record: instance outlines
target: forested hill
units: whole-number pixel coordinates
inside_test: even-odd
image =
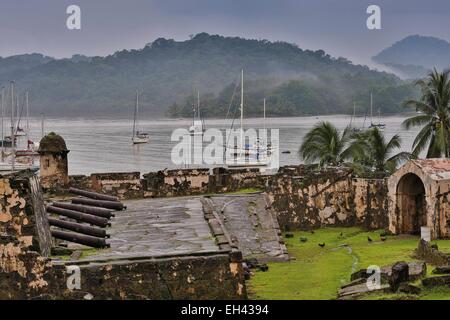
[[[379,97],[378,106],[385,112],[400,112],[399,101],[412,93],[411,87],[392,75],[370,70],[366,67],[355,65],[343,58],[332,58],[323,51],[303,50],[296,46],[288,43],[217,36],[201,33],[189,40],[180,42],[161,38],[139,50],[123,50],[106,57],[86,57],[78,55],[68,59],[54,59],[38,55],[30,55],[0,59],[0,84],[14,78],[21,90],[29,88],[33,113],[44,112],[50,115],[102,115],[106,116],[131,114],[135,89],[142,90],[141,109],[144,114],[167,115],[168,106],[172,105],[169,114],[173,116],[187,115],[184,106],[189,105],[189,115],[192,108],[188,97],[199,90],[206,103],[211,101],[209,116],[226,116],[220,113],[227,108],[232,91],[242,69],[244,69],[248,90],[246,96],[257,111],[262,97],[267,95],[277,115],[292,115],[345,112],[350,110],[354,101],[365,108],[371,91]]]
[[[413,35],[405,38],[397,42],[391,46],[385,49],[372,59],[379,63],[384,64],[398,70],[407,77],[413,78],[422,77],[430,70],[437,69],[441,71],[450,67],[450,43],[444,40],[438,38],[425,36]]]

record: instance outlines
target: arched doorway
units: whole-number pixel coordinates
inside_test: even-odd
[[[421,179],[416,175],[412,173],[408,173],[401,178],[397,186],[397,207],[399,211],[399,216],[401,223],[399,227],[400,232],[403,233],[420,234],[420,228],[427,225],[426,206],[425,188]]]

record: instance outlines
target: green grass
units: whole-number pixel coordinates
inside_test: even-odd
[[[88,258],[90,256],[95,255],[99,253],[111,249],[104,249],[88,248],[85,248],[81,249],[77,249],[77,251],[81,251],[82,252],[81,256],[79,260]],[[54,258],[56,258],[60,259],[64,261],[69,261],[71,260],[70,255],[60,255],[58,256],[54,256]]]
[[[263,192],[263,190],[258,188],[244,188],[236,191],[225,193],[228,194],[245,194],[258,193]]]
[[[289,262],[283,262],[269,263],[269,272],[256,272],[249,282],[249,291],[251,299],[311,299],[315,300],[328,299],[335,299],[341,285],[349,282],[351,273],[360,269],[373,265],[384,266],[399,261],[414,261],[413,254],[417,246],[419,238],[414,236],[388,236],[385,242],[380,240],[380,231],[366,232],[358,228],[326,228],[317,230],[313,234],[306,232],[294,232],[294,238],[285,239],[289,254],[296,259]],[[424,290],[422,297],[423,299],[449,296],[450,290],[443,290]],[[380,294],[366,297],[370,299],[381,298],[387,299],[392,298],[412,298],[406,295],[395,295]],[[450,241],[439,241],[439,246],[450,248]],[[304,244],[299,241],[299,237],[307,237],[308,241]],[[320,248],[317,244],[325,241],[325,248]],[[373,241],[369,242],[367,238],[369,236]],[[433,267],[429,266],[429,273]]]

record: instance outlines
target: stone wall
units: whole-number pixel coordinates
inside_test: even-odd
[[[52,243],[41,190],[36,176],[30,172],[26,171],[19,174],[4,176],[0,177],[0,236],[15,239],[19,246],[40,252],[44,256],[49,256]]]
[[[246,293],[242,267],[242,255],[238,252],[224,250],[219,252],[184,255],[135,257],[124,259],[118,257],[114,259],[70,262],[52,260],[46,257],[51,251],[51,237],[41,190],[36,176],[30,172],[0,177],[0,299],[187,299],[246,299]],[[67,267],[77,265],[81,272],[81,289],[69,290],[67,283],[70,275],[67,271]],[[102,183],[101,188],[110,188],[109,183]],[[103,182],[108,180],[111,176],[101,176]]]
[[[83,189],[90,189],[96,191],[118,196],[122,199],[130,199],[152,197],[164,197],[198,195],[212,193],[221,193],[232,192],[245,188],[256,188],[265,189],[278,215],[281,228],[301,228],[306,229],[329,225],[344,226],[358,225],[370,229],[388,227],[388,191],[385,179],[370,179],[354,178],[350,169],[330,169],[318,172],[305,165],[282,167],[276,175],[263,175],[256,169],[227,169],[223,168],[207,169],[191,169],[169,170],[147,173],[141,180],[139,172],[130,173],[93,174],[89,176],[71,176],[69,185]]]
[[[42,194],[37,178],[32,172],[23,172],[22,173],[0,177],[0,295],[0,299],[23,298],[29,296],[47,286],[44,275],[49,269],[49,260],[45,257],[50,254],[52,241],[46,216]]]
[[[241,262],[237,264],[230,263],[230,257],[227,253],[195,256],[137,258],[132,260],[98,261],[52,262],[41,257],[35,252],[24,252],[20,253],[10,249],[11,261],[17,261],[21,267],[14,269],[3,269],[0,273],[0,299],[49,299],[53,300],[68,299],[100,299],[128,300],[205,299],[245,299],[247,295],[244,282]],[[72,282],[69,278],[73,271],[73,266],[79,267],[80,273],[80,289],[69,290],[67,284]]]
[[[144,197],[151,197],[182,196],[210,193],[232,192],[244,188],[264,188],[266,178],[260,174],[257,169],[234,169],[216,168],[212,170],[206,169],[166,170],[153,173],[144,174]]]
[[[123,173],[95,173],[88,176],[81,175],[69,176],[69,186],[78,188],[117,196],[121,199],[132,199],[143,198],[144,194],[144,190],[139,172],[127,172]],[[62,193],[66,192],[66,190],[58,190]]]
[[[388,224],[387,206],[388,207],[387,187],[384,179],[367,179],[353,178],[350,170],[336,169],[331,169],[319,172],[315,171],[309,171],[305,168],[285,168],[272,178],[268,180],[266,191],[274,208],[277,212],[280,226],[286,230],[293,229],[307,229],[328,226],[361,226],[368,229],[386,228]]]

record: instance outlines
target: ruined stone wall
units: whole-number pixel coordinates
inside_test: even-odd
[[[435,233],[441,238],[450,238],[450,192],[447,192],[437,195],[436,200],[436,204],[434,217],[438,217],[434,225],[439,227],[438,228]]]
[[[387,206],[388,206],[387,188],[385,180],[352,178],[351,172],[347,170],[333,169],[319,172],[303,170],[297,168],[289,171],[283,170],[277,175],[268,180],[266,191],[274,209],[277,211],[280,227],[286,229],[307,229],[328,226],[353,226],[357,225],[369,229],[384,228],[388,226]]]
[[[82,298],[85,294],[90,293],[94,299],[147,299],[156,300],[179,299],[246,299],[246,294],[242,270],[230,268],[230,259],[228,254],[208,255],[146,259],[132,261],[118,261],[102,263],[94,262],[87,264],[80,264],[81,274],[81,289],[77,291],[69,291],[65,286],[67,274],[63,274],[62,278],[58,279],[58,283],[63,285],[56,293],[56,298]]]
[[[206,169],[196,169],[168,170],[145,174],[143,183],[144,189],[144,197],[184,196],[211,193],[231,192],[245,188],[260,188],[264,187],[266,178],[260,174],[257,169],[234,169],[216,168],[212,170]]]
[[[46,257],[50,252],[51,246],[50,229],[46,218],[42,193],[36,176],[30,172],[0,178],[0,299],[82,299],[87,297],[95,299],[246,299],[246,293],[242,267],[242,256],[226,251],[193,255],[157,257],[133,257],[133,259],[100,260],[94,261],[79,260],[75,262],[54,261]],[[66,267],[75,263],[81,270],[81,288],[77,290],[68,290],[67,281],[69,276]]]
[[[0,177],[0,235],[6,237],[15,239],[21,246],[40,252],[45,256],[50,255],[51,241],[51,236],[44,206],[44,202],[37,177],[32,172],[24,172],[22,173]]]
[[[0,177],[0,299],[23,298],[34,295],[48,285],[43,275],[49,270],[50,265],[46,256],[50,255],[51,245],[51,237],[39,183],[36,176],[30,172],[21,173]]]
[[[144,190],[139,172],[127,172],[123,173],[95,173],[88,176],[78,175],[70,176],[68,186],[86,190],[90,190],[111,195],[115,195],[121,199],[130,199],[143,198],[144,194]],[[58,193],[62,193],[67,192],[67,189],[60,189]]]
[[[0,255],[4,258],[0,259],[0,300],[23,299],[49,299],[53,300],[68,299],[88,299],[141,300],[194,299],[246,299],[247,295],[241,263],[233,263],[227,253],[221,254],[178,257],[156,258],[146,258],[131,260],[102,261],[88,263],[83,261],[69,262],[53,262],[32,251],[23,250],[12,243],[2,243],[7,239],[2,239],[0,243]],[[73,282],[69,277],[74,271],[68,272],[67,266],[72,270],[74,266],[78,266],[80,271],[80,288],[71,290],[67,284]]]

